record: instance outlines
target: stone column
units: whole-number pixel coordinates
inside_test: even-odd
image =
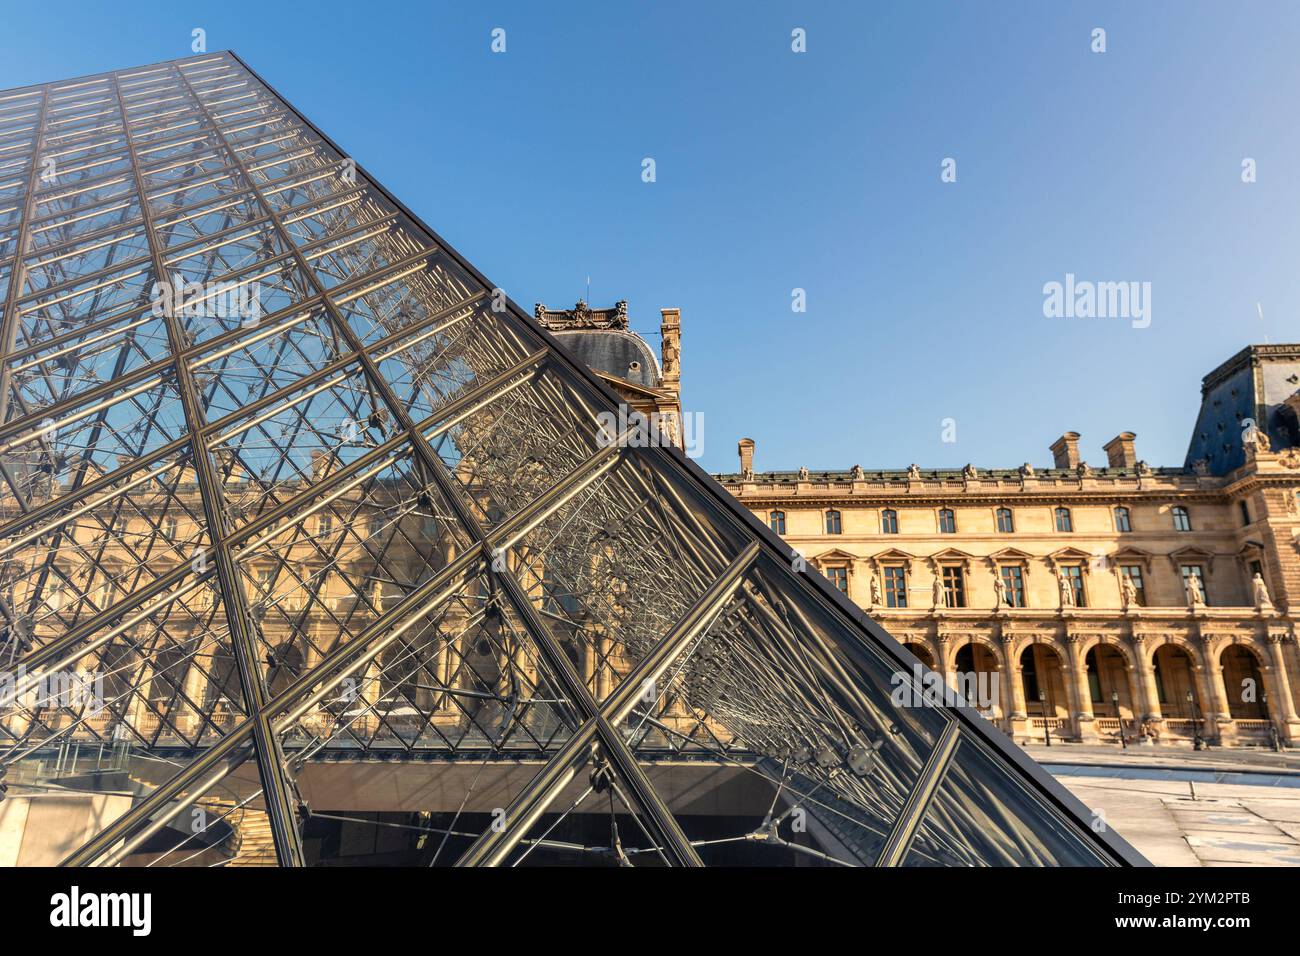
[[[1140,720],[1144,719],[1153,722],[1163,721],[1155,680],[1154,669],[1144,635],[1133,635],[1133,652],[1137,663],[1135,670],[1139,695],[1135,708]]]
[[[1294,743],[1300,740],[1300,717],[1297,713],[1286,668],[1284,647],[1287,637],[1285,631],[1269,632],[1268,638],[1273,665],[1275,690],[1269,701],[1275,705],[1270,707],[1269,720],[1273,719],[1273,710],[1277,710],[1282,717],[1280,731],[1286,743]]]
[[[1207,665],[1200,667],[1194,666],[1195,676],[1200,677],[1203,696],[1202,707],[1202,715],[1205,720],[1204,737],[1218,737],[1221,744],[1226,745],[1235,742],[1235,731],[1224,687],[1222,668],[1218,661],[1218,650],[1207,643],[1202,646]]]
[[[949,688],[953,688],[953,678],[952,643],[950,635],[939,630],[936,634],[936,641],[938,649],[938,657],[936,661],[936,669],[941,676],[945,685]]]
[[[1068,650],[1068,661],[1063,661],[1063,665],[1069,668],[1066,684],[1072,687],[1074,700],[1074,718],[1078,736],[1083,743],[1096,743],[1098,738],[1095,728],[1095,717],[1093,713],[1090,689],[1087,679],[1086,656],[1081,652],[1082,642],[1080,636],[1070,634],[1067,638]]]
[[[1027,711],[1024,690],[1022,671],[1019,661],[1013,655],[1014,640],[1012,636],[1002,635],[1002,644],[1004,663],[1003,670],[1007,684],[1007,706],[1006,725],[1014,740],[1019,735],[1023,738],[1026,733],[1027,719]]]
[[[1196,704],[1201,716],[1201,736],[1222,741],[1225,726],[1231,737],[1232,718],[1230,714],[1223,722],[1219,716],[1227,707],[1227,699],[1223,694],[1223,668],[1219,667],[1212,671],[1209,667],[1192,662],[1192,679],[1196,684],[1196,692],[1200,699]],[[1210,649],[1205,647],[1205,656],[1210,658]]]

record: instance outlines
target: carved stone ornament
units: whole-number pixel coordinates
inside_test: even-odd
[[[534,315],[536,320],[550,331],[582,330],[628,329],[628,305],[626,300],[619,300],[613,308],[593,309],[583,300],[579,300],[571,310],[550,310],[542,303],[536,303]]]

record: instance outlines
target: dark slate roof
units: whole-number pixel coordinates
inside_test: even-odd
[[[649,345],[633,332],[618,330],[571,330],[553,332],[554,336],[579,359],[596,370],[646,388],[658,388],[660,378],[657,360]]]
[[[1300,345],[1249,345],[1206,376],[1202,384],[1202,402],[1186,457],[1188,467],[1201,458],[1208,460],[1210,474],[1223,475],[1243,465],[1245,460],[1242,438],[1244,419],[1252,419],[1267,435],[1274,451],[1300,445],[1300,429],[1293,414],[1282,403],[1300,388]]]

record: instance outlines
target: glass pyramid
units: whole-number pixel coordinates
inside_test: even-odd
[[[963,704],[924,693],[912,658],[676,450],[607,439],[598,420],[618,399],[525,314],[229,52],[0,93],[0,624],[0,864],[243,865],[521,865],[1127,865],[1142,859]]]

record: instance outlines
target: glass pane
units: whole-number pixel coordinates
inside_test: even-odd
[[[1048,805],[1040,794],[1031,791],[1022,778],[973,739],[963,737],[904,862],[906,866],[1094,866],[1106,863],[1081,828]]]

